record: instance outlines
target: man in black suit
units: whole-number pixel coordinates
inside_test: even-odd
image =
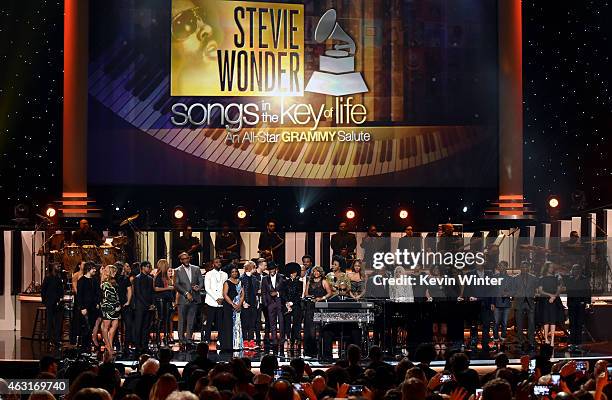
[[[520,274],[514,277],[511,287],[511,293],[514,299],[513,308],[515,311],[515,319],[519,340],[523,347],[533,349],[535,346],[535,297],[536,291],[539,285],[539,281],[537,277],[530,273],[530,264],[527,262],[522,262],[520,266]],[[523,332],[525,315],[527,317],[528,325],[527,329],[528,333],[526,339]]]
[[[61,335],[62,313],[61,303],[64,295],[63,283],[59,274],[59,264],[52,263],[49,267],[49,274],[43,281],[41,289],[41,293],[42,301],[45,306],[46,311],[47,339],[50,345],[61,347]]]
[[[153,279],[150,275],[151,269],[151,263],[148,261],[143,261],[140,265],[141,269],[141,273],[136,277],[133,284],[134,288],[134,305],[135,327],[136,337],[134,338],[136,343],[138,353],[144,352],[148,344],[149,328],[151,320],[151,311],[154,306]]]
[[[477,311],[473,320],[469,321],[470,327],[470,345],[476,347],[478,339],[478,326],[482,325],[482,352],[486,354],[489,350],[490,331],[494,321],[495,299],[495,294],[489,286],[473,283],[469,285],[466,285],[463,291],[463,298],[469,302],[477,304]],[[477,265],[475,270],[467,273],[468,277],[470,274],[474,277],[472,282],[476,282],[477,278],[484,278],[492,276],[492,272],[485,269],[485,263]]]
[[[268,320],[270,327],[271,337],[270,341],[273,351],[276,351],[278,346],[283,353],[284,337],[284,321],[282,300],[280,293],[284,291],[285,277],[281,274],[277,273],[277,268],[275,263],[271,262],[268,265],[268,274],[262,280],[261,288],[264,306],[267,308]],[[277,331],[279,331],[280,341],[280,345],[277,336]]]

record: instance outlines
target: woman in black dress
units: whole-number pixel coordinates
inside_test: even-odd
[[[316,342],[314,325],[313,321],[314,315],[314,302],[326,301],[332,294],[332,289],[329,283],[324,277],[324,272],[321,266],[316,266],[312,268],[311,273],[306,282],[303,298],[311,300],[305,303],[304,330],[304,339],[305,343],[304,348],[304,354],[308,356],[316,356]]]
[[[237,267],[232,267],[229,274],[229,279],[223,284],[223,321],[221,341],[221,350],[226,351],[243,350],[242,330],[240,318],[240,313],[244,300],[244,291],[239,276],[239,271]]]
[[[543,267],[542,271],[542,275],[540,279],[539,291],[540,297],[542,297],[541,320],[543,324],[545,343],[549,344],[554,348],[554,337],[557,321],[562,320],[562,303],[559,297],[561,286],[558,278],[554,273],[554,267],[552,263],[546,262]]]
[[[175,298],[173,281],[169,274],[169,262],[165,259],[160,259],[157,263],[157,268],[158,272],[154,280],[154,285],[155,299],[158,316],[157,333],[157,339],[158,343],[162,343],[161,335],[162,331],[164,335],[163,344],[167,347],[172,338],[171,319],[173,312],[173,308],[172,304]]]

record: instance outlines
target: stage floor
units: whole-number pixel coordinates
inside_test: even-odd
[[[59,358],[66,356],[71,346],[63,345],[62,352],[56,351],[50,351],[45,342],[26,339],[22,339],[19,331],[0,331],[0,362],[18,361],[29,362],[38,361],[43,355],[52,354]],[[593,360],[604,359],[612,359],[612,342],[585,343],[583,353],[570,353],[564,350],[556,350],[553,357],[555,360],[570,359],[588,359]],[[209,354],[210,358],[219,361],[225,361],[235,357],[247,357],[251,359],[253,368],[257,369],[262,356],[269,353],[262,351],[255,351],[247,350],[231,353],[218,353],[212,346]],[[194,351],[179,351],[179,346],[173,346],[174,354],[173,363],[181,368],[195,356]],[[476,357],[471,360],[472,366],[483,368],[483,373],[490,367],[494,366],[493,358],[496,353],[492,352],[489,358]],[[334,363],[338,356],[337,348],[334,348],[334,361],[324,361],[303,357],[314,368],[324,368]],[[304,356],[301,352],[293,351],[285,351],[284,357],[279,355],[279,361],[281,365],[288,364],[291,359]],[[133,358],[118,356],[116,361],[130,367],[134,365]],[[520,366],[520,354],[515,354],[508,352],[511,365]],[[399,355],[387,355],[385,360],[393,364],[403,357]],[[445,360],[437,360],[431,363],[435,370],[443,367]],[[96,358],[102,360],[101,352]],[[155,352],[156,348],[151,348],[151,353]]]

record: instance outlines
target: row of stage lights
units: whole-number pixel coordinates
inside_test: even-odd
[[[547,212],[551,217],[557,216],[560,210],[560,198],[556,195],[552,195],[547,198],[546,204]],[[235,212],[235,219],[240,225],[248,222],[250,215],[249,210],[245,207],[239,206]],[[187,217],[187,212],[183,206],[175,206],[172,212],[173,221],[177,223],[186,221]],[[50,220],[54,221],[59,214],[59,210],[55,205],[49,204],[44,208],[44,217]],[[348,207],[339,215],[349,221],[354,220],[358,215],[357,211],[352,207]],[[409,218],[410,214],[407,208],[399,208],[396,213],[398,219],[404,221]],[[305,208],[300,206],[299,211],[300,215],[305,212]],[[462,210],[465,214],[467,211],[467,205]],[[18,211],[16,208],[16,214]]]
[[[234,219],[240,224],[248,221],[250,215],[249,210],[245,207],[238,207],[235,212]],[[187,217],[187,213],[184,207],[180,206],[176,206],[172,211],[172,215],[175,223],[186,221]],[[349,207],[341,213],[341,217],[345,218],[347,220],[354,220],[358,215],[357,211],[353,207]],[[397,211],[397,215],[400,220],[407,220],[409,216],[409,212],[406,208],[401,208]],[[299,213],[302,214],[306,211],[304,207],[299,207]]]

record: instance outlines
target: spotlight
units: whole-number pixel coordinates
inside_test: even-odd
[[[560,197],[557,195],[549,195],[546,201],[546,210],[549,217],[549,218],[554,219],[558,219],[560,215]]]
[[[560,203],[559,204],[559,199],[555,196],[549,196],[547,201],[548,207],[553,208],[553,209],[558,207]]]
[[[57,210],[54,206],[50,205],[46,207],[45,214],[48,218],[54,218],[57,214]]]
[[[403,220],[403,219],[407,219],[409,215],[408,210],[404,209],[401,209],[399,212],[399,218]]]
[[[351,220],[353,220],[356,216],[356,211],[352,208],[348,208],[345,213],[346,219]]]
[[[302,213],[300,214],[304,213],[305,209],[304,207],[300,207],[299,209],[299,213]]]
[[[235,218],[236,222],[240,225],[243,225],[248,224],[249,217],[249,213],[247,208],[243,206],[239,206],[236,210],[235,214]]]
[[[468,209],[467,205],[466,207],[465,205],[462,209],[463,214],[464,213],[467,213]]]
[[[180,206],[176,206],[173,210],[173,211],[172,215],[174,219],[178,221],[184,219],[186,214],[184,208]]]

